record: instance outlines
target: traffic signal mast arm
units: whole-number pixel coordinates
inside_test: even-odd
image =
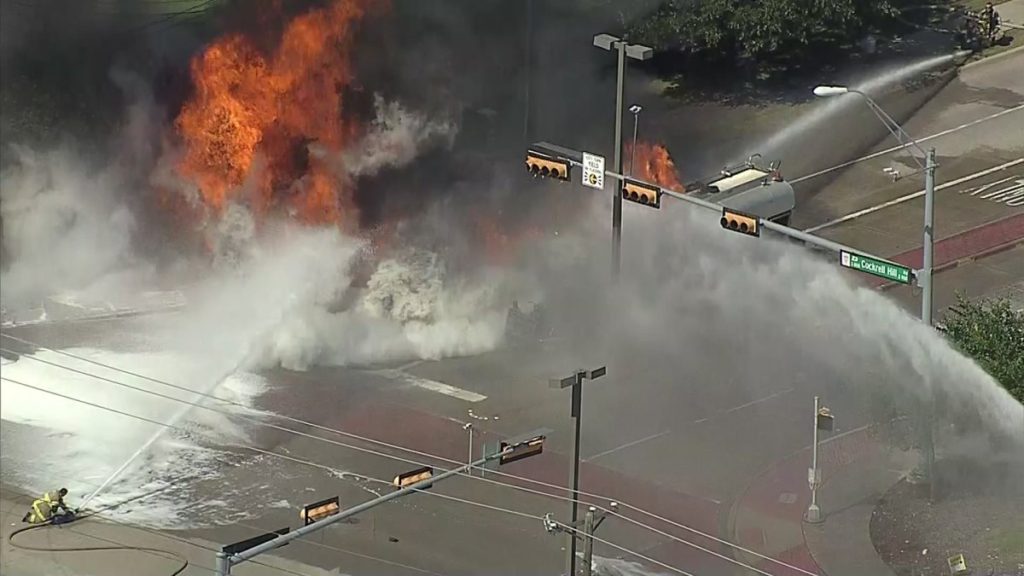
[[[903,267],[891,261],[850,247],[843,244],[819,237],[757,216],[759,227],[835,252],[837,256],[842,252],[856,253],[895,266]],[[671,197],[721,214],[723,209],[722,205],[676,191],[660,188],[662,195]],[[620,187],[627,181],[632,181],[654,187],[658,185],[632,177],[628,177],[606,169],[605,175],[618,181]],[[559,158],[572,166],[582,166],[582,163],[567,155]],[[582,153],[573,151],[575,155]]]
[[[323,519],[313,522],[294,531],[276,537],[264,543],[234,554],[230,554],[223,551],[217,553],[217,567],[215,573],[219,576],[230,576],[231,567],[261,554],[285,545],[294,540],[394,499],[405,496],[413,492],[429,488],[432,484],[506,457],[511,456],[521,450],[527,450],[530,455],[540,452],[535,448],[538,442],[542,444],[547,431],[538,431],[520,439],[507,441],[500,451],[488,454],[477,460],[456,468],[431,476],[369,501],[365,502]]]

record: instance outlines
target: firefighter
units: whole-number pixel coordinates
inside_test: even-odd
[[[44,493],[40,498],[33,501],[32,508],[23,518],[23,522],[34,524],[41,524],[53,520],[54,523],[61,523],[70,519],[74,514],[68,507],[62,498],[69,492],[65,487],[61,489]]]
[[[997,41],[997,37],[1000,24],[1000,18],[998,13],[994,8],[993,4],[990,2],[986,4],[984,15],[984,23],[988,38],[988,42],[990,46],[995,45]]]

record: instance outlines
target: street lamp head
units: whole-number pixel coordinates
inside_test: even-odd
[[[615,43],[620,41],[620,38],[607,34],[599,34],[594,36],[593,42],[594,46],[606,50],[612,50]]]
[[[630,111],[629,112],[635,115],[639,114],[642,110],[642,107],[639,105],[635,105],[630,106],[628,110]]]
[[[649,47],[641,45],[628,44],[625,49],[626,54],[628,57],[636,60],[645,61],[653,58],[653,49]]]
[[[820,97],[826,97],[840,95],[848,93],[850,91],[847,87],[841,86],[816,86],[813,91],[814,95]]]

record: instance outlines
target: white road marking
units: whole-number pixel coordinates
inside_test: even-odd
[[[819,446],[821,446],[837,440],[844,437],[860,432],[872,427],[871,423],[833,436],[819,442]],[[804,448],[806,449],[810,449],[813,447],[809,445]]]
[[[601,457],[638,444],[669,434],[672,430],[666,430],[640,439],[629,442],[597,454],[591,456],[582,460],[588,462]]]
[[[702,418],[698,420],[696,420],[692,423],[697,424],[702,423],[707,421],[710,419],[708,418]]]
[[[866,208],[809,228],[805,229],[804,233],[811,233],[896,205],[924,195],[926,190],[921,190],[877,205]],[[958,179],[940,185],[935,188],[936,192],[976,179],[1001,170],[1024,163],[1024,158],[1019,158],[1000,165],[968,175]]]
[[[466,401],[476,403],[487,399],[487,396],[463,389],[442,382],[418,377],[398,370],[391,369],[376,372],[393,379],[399,380],[411,386],[420,388]]]
[[[722,414],[726,414],[746,408],[769,400],[778,396],[792,392],[795,388],[790,388],[785,390],[779,391],[765,397],[751,401],[741,405],[723,411]]]
[[[1024,110],[1024,103],[1012,108],[1006,109],[985,117],[948,129],[939,132],[916,140],[919,144],[937,138],[944,136],[1017,111]],[[806,180],[868,160],[894,152],[906,147],[899,145],[886,149],[815,172],[789,181],[791,183],[797,183]]]

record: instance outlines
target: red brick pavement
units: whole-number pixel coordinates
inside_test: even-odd
[[[934,247],[933,264],[936,270],[952,267],[961,260],[973,257],[983,256],[1003,248],[1008,248],[1024,240],[1024,213],[1020,213],[960,233],[937,241]],[[917,248],[891,257],[891,261],[918,269],[923,265],[923,248]],[[874,287],[888,287],[896,285],[882,278],[872,278],[867,282]]]

